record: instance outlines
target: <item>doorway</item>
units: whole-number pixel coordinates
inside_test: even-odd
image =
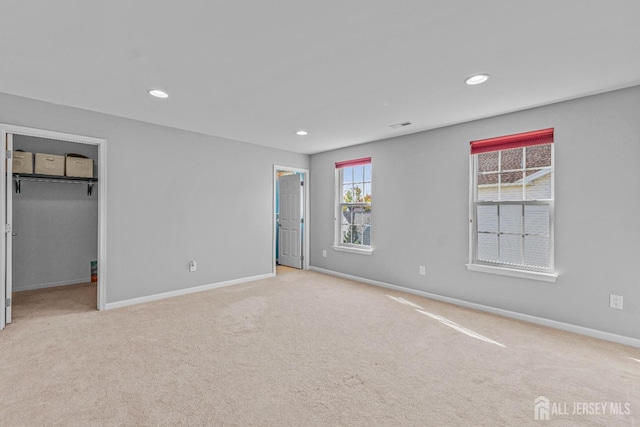
[[[84,192],[84,196],[77,200],[82,204],[93,203],[91,218],[88,225],[78,217],[64,233],[72,234],[76,223],[79,232],[87,233],[86,226],[90,228],[92,246],[91,257],[95,258],[97,275],[94,290],[97,310],[105,309],[106,278],[106,141],[102,139],[10,125],[0,124],[1,136],[4,146],[6,162],[0,162],[0,198],[4,204],[0,213],[5,228],[0,245],[2,252],[0,259],[2,274],[0,292],[6,307],[0,311],[0,330],[12,321],[13,291],[37,292],[42,289],[59,285],[69,285],[84,281],[74,276],[74,280],[61,280],[56,271],[61,263],[52,258],[50,266],[44,271],[35,264],[28,266],[20,264],[26,253],[32,254],[38,247],[38,240],[42,234],[43,247],[52,228],[43,217],[29,225],[24,217],[35,213],[43,207],[55,205],[59,208],[57,215],[70,215],[65,210],[71,205],[70,199],[56,200],[52,198],[53,193],[70,194],[69,190]],[[38,152],[54,154],[54,146],[65,152],[86,152],[96,159],[97,170],[92,179],[79,179],[56,173],[28,173],[24,171],[14,174],[14,155],[26,155],[14,149],[36,147]],[[35,206],[29,198],[38,192],[48,198]],[[83,264],[87,264],[81,275],[90,279],[92,266],[83,259]],[[64,241],[60,241],[49,249],[57,255],[64,246]],[[14,279],[18,273],[18,289],[14,285]],[[12,216],[17,206],[19,217]],[[18,236],[22,239],[19,244],[14,244]],[[60,183],[76,185],[64,186]],[[44,185],[49,189],[38,188]],[[38,229],[32,231],[31,226]]]
[[[273,218],[273,274],[276,275],[276,266],[282,265],[300,269],[308,269],[309,235],[307,216],[309,199],[308,195],[309,189],[309,171],[305,169],[274,165],[273,186],[274,201]]]

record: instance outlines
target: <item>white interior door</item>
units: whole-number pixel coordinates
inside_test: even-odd
[[[279,252],[278,256],[280,264],[300,269],[302,268],[302,255],[301,251],[302,245],[302,197],[303,191],[301,174],[293,174],[278,177],[279,183],[279,204],[280,208],[278,225],[279,241]]]
[[[7,324],[12,322],[12,279],[13,275],[12,270],[12,238],[13,234],[12,223],[12,202],[13,194],[12,190],[13,182],[12,170],[13,156],[11,155],[6,161],[6,187],[5,191],[6,197],[5,210],[6,208],[5,219],[5,276],[5,321]],[[7,153],[13,153],[13,134],[6,134],[6,147]]]

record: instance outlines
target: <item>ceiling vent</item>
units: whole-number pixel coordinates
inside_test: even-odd
[[[411,122],[401,122],[403,123],[398,123],[390,125],[391,128],[396,129],[408,126],[412,124]]]

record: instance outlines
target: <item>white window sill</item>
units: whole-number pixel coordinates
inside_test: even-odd
[[[370,255],[374,252],[372,248],[367,249],[363,248],[352,247],[346,246],[332,246],[333,250],[340,252],[344,252],[357,254],[364,255]]]
[[[530,271],[522,270],[478,264],[466,264],[467,270],[494,274],[503,275],[549,282],[556,282],[558,275],[555,273],[550,273]]]

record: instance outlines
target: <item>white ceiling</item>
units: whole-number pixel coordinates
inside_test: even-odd
[[[0,88],[2,92],[301,153],[313,153],[467,121],[620,88],[640,84],[640,0],[413,0],[271,0],[98,0],[3,0],[0,4]],[[480,72],[493,76],[483,85],[471,87],[464,84],[465,77]],[[152,99],[146,90],[159,87],[171,94],[168,100]],[[395,130],[388,125],[410,120],[411,126]],[[310,133],[302,138],[294,133],[301,128]]]

